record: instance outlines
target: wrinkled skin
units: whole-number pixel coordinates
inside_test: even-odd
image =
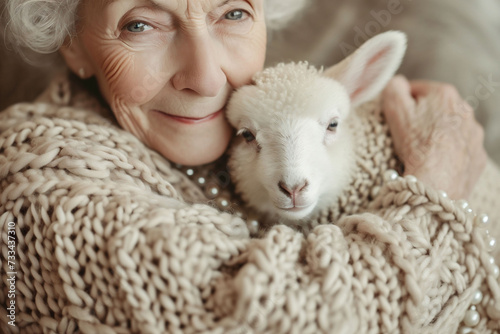
[[[405,174],[415,176],[425,183],[437,189],[446,191],[450,197],[454,199],[467,198],[471,193],[473,188],[486,164],[487,155],[483,145],[484,134],[483,130],[474,117],[473,109],[462,99],[455,88],[449,85],[426,81],[415,81],[409,82],[401,76],[396,76],[388,84],[383,94],[385,114],[394,139],[396,152],[405,166]]]
[[[121,126],[170,160],[181,164],[196,165],[211,162],[222,155],[232,137],[232,131],[224,117],[223,109],[233,89],[248,83],[254,73],[262,69],[265,56],[266,32],[262,0],[156,0],[156,4],[146,0],[85,0],[79,11],[78,35],[60,50],[73,72],[85,78],[96,76],[102,94],[109,104]]]

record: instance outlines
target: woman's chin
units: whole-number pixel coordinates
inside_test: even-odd
[[[170,161],[179,164],[186,166],[195,166],[210,163],[216,160],[222,156],[225,151],[226,145],[223,150],[217,147],[202,149],[196,148],[183,150],[175,152],[170,151],[165,153],[160,151],[158,152]]]
[[[200,165],[212,162],[216,160],[222,156],[226,150],[233,135],[233,129],[227,123],[220,124],[212,129],[206,129],[200,133],[187,133],[183,134],[177,133],[174,138],[160,138],[149,145],[156,150],[167,159],[172,162],[188,166]]]

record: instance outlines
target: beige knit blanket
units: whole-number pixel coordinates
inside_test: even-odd
[[[306,236],[285,226],[274,226],[260,239],[249,238],[245,223],[239,218],[219,211],[205,204],[206,199],[200,189],[181,172],[130,134],[120,129],[97,102],[82,92],[75,92],[67,79],[58,78],[38,102],[15,105],[0,113],[0,210],[2,282],[9,282],[0,291],[0,330],[6,333],[349,333],[454,333],[459,326],[476,290],[480,289],[484,296],[477,308],[482,318],[475,329],[483,334],[500,331],[500,291],[486,243],[486,229],[456,203],[418,182],[403,178],[383,183],[378,165],[387,164],[390,150],[380,156],[379,146],[388,144],[373,134],[386,132],[384,126],[367,128],[372,137],[361,151],[371,160],[360,164],[358,189],[345,196],[341,203],[318,218],[319,224]],[[470,204],[476,210],[498,208],[499,174],[493,165],[488,165],[474,196],[483,206]],[[371,202],[370,212],[346,215],[336,222],[335,215],[366,206],[358,198]],[[7,229],[15,225],[16,245],[9,249]],[[377,191],[367,188],[368,180],[376,184]],[[14,262],[15,268],[9,268],[7,260]],[[15,308],[13,312],[7,308],[13,301]],[[498,233],[492,224],[490,234]]]

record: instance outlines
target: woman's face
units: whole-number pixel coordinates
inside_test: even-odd
[[[62,52],[71,68],[76,72],[83,67],[87,76],[92,75],[96,77],[103,95],[110,105],[120,125],[171,161],[187,165],[201,164],[213,161],[222,155],[231,139],[232,131],[224,116],[224,107],[233,89],[248,83],[254,73],[262,69],[265,56],[266,34],[263,7],[263,0],[84,0],[80,13],[80,28],[74,46],[67,46],[71,53],[63,48]]]

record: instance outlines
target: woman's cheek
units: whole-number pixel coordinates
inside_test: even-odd
[[[149,131],[150,125],[147,119],[140,109],[129,106],[126,102],[117,99],[112,102],[111,107],[116,118],[121,127],[131,133],[145,143],[147,138],[147,134]]]
[[[146,141],[146,135],[149,130],[149,122],[145,113],[140,107],[153,98],[155,94],[149,87],[145,86],[145,74],[135,66],[130,66],[128,70],[122,72],[119,78],[118,83],[110,86],[110,94],[109,103],[120,125],[125,129],[130,132],[143,141]]]
[[[148,55],[135,55],[132,61],[131,67],[126,76],[121,79],[121,84],[117,92],[118,94],[128,96],[130,103],[141,105],[151,101],[161,90],[166,85],[167,77],[158,65],[159,62],[150,54]]]
[[[102,74],[107,93],[108,102],[112,105],[112,101],[118,99],[123,102],[133,105],[140,105],[145,103],[152,99],[161,88],[162,84],[161,79],[155,73],[152,59],[152,55],[147,56],[135,53],[125,49],[118,50],[110,50],[103,59],[101,64]]]
[[[230,50],[229,56],[230,62],[229,73],[231,74],[229,78],[231,84],[234,88],[238,88],[242,86],[250,83],[254,74],[262,70],[265,62],[266,46],[266,35],[265,26],[263,23],[262,26],[256,26],[249,35],[244,38],[240,37],[230,38],[225,40],[226,50]]]

